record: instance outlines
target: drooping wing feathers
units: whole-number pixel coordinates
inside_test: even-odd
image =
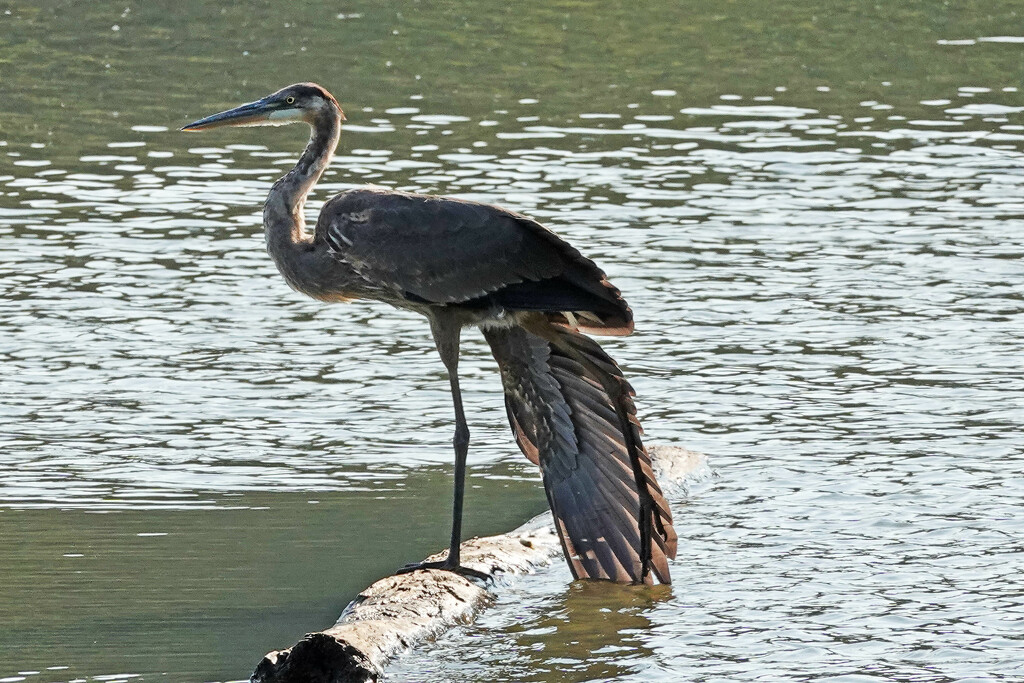
[[[365,279],[415,301],[440,304],[495,305],[511,310],[539,311],[552,314],[553,323],[572,324],[561,312],[584,312],[578,328],[609,334],[625,334],[632,330],[632,314],[619,293],[596,265],[553,233],[527,217],[486,204],[377,189],[361,189],[340,194],[323,206],[314,239],[328,245],[333,255],[351,265]]]
[[[648,456],[642,444],[630,387],[615,364],[593,340],[567,330],[554,330],[558,343],[552,343],[521,328],[492,328],[483,330],[501,371],[509,420],[523,453],[541,467],[545,489],[573,576],[606,579],[622,582],[670,583],[668,560],[676,555],[677,539],[668,505],[654,476]],[[643,556],[649,553],[649,573],[644,573]]]

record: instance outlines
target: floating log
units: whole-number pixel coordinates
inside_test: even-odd
[[[496,577],[486,587],[452,572],[428,569],[383,578],[359,594],[345,609],[335,625],[323,631],[308,634],[293,647],[268,653],[257,666],[249,683],[371,683],[379,679],[388,660],[419,642],[436,637],[450,628],[467,623],[493,599],[495,591],[515,576],[534,572],[563,553],[549,513],[545,513],[509,533],[465,541],[461,547],[462,565]],[[705,456],[679,447],[655,446],[649,449],[658,479],[664,488],[671,488],[705,465]],[[443,559],[445,552],[429,557],[428,561]]]

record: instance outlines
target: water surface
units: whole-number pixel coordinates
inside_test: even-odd
[[[496,202],[538,217],[598,261],[634,306],[637,334],[604,343],[631,376],[650,442],[682,444],[710,454],[717,477],[674,497],[681,541],[671,589],[635,590],[571,584],[563,566],[516,584],[481,621],[401,660],[392,679],[413,681],[1015,681],[1024,676],[1022,621],[1024,418],[1024,124],[1019,20],[1013,3],[629,3],[601,8],[573,1],[514,6],[489,2],[456,4],[312,3],[224,7],[219,3],[10,3],[0,8],[0,538],[0,681],[240,680],[265,652],[331,623],[343,604],[370,581],[445,545],[452,421],[447,385],[423,320],[375,305],[324,306],[288,291],[263,250],[259,211],[269,185],[293,163],[305,138],[297,128],[177,133],[182,124],[299,80],[317,80],[336,93],[349,116],[336,163],[308,207],[311,217],[332,193],[366,183]],[[467,534],[504,531],[544,509],[539,482],[508,436],[496,372],[480,340],[468,334],[462,369],[473,436]]]

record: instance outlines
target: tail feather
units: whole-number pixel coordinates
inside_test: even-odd
[[[566,557],[574,576],[637,583],[670,582],[668,560],[676,555],[677,540],[669,508],[656,479],[640,437],[641,431],[632,398],[634,392],[613,360],[593,340],[574,331],[547,323],[532,332],[522,328],[488,328],[484,332],[501,370],[509,419],[523,453],[541,468],[547,496]]]

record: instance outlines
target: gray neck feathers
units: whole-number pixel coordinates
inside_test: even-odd
[[[323,113],[312,120],[310,141],[293,169],[274,184],[268,196],[264,210],[264,223],[268,250],[282,272],[290,280],[291,260],[310,248],[312,237],[306,233],[303,212],[306,197],[327,168],[340,137],[341,119],[337,110]]]

